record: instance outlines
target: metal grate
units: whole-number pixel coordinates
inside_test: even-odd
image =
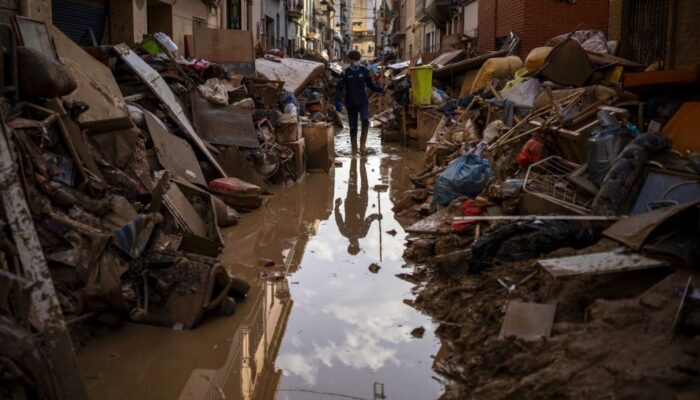
[[[551,156],[531,165],[528,169],[523,186],[525,192],[559,205],[580,214],[590,214],[593,200],[593,196],[572,183],[567,177],[575,172],[581,166],[557,156]]]
[[[625,37],[623,51],[624,56],[645,65],[658,61],[665,62],[669,11],[669,0],[626,0],[624,13],[626,19],[624,27]]]

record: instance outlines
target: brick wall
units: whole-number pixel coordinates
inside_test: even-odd
[[[677,67],[693,65],[700,63],[700,22],[700,1],[696,0],[677,0],[676,5],[673,10],[674,18],[672,22],[672,39],[671,58],[669,67],[673,68]]]
[[[520,56],[525,57],[532,48],[542,46],[551,38],[560,34],[566,33],[574,29],[580,24],[583,30],[595,29],[607,33],[609,20],[608,21],[609,0],[578,0],[574,5],[562,1],[548,0],[527,0],[525,19],[527,28],[525,34],[521,36]]]
[[[608,13],[610,0],[579,0],[574,4],[569,4],[563,1],[549,0],[479,0],[478,52],[482,53],[495,50],[495,38],[507,35],[511,30],[521,37],[521,44],[517,54],[523,58],[535,47],[543,46],[549,39],[557,35],[569,32],[582,23],[581,29],[597,29],[607,33],[609,24]]]
[[[479,0],[478,13],[478,39],[477,48],[479,53],[485,53],[494,49],[495,42],[496,22],[496,4],[497,0]]]
[[[615,40],[620,41],[622,38],[622,16],[623,10],[624,0],[610,0],[609,9],[609,16],[608,39],[611,40]]]

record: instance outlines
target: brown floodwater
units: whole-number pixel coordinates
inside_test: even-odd
[[[370,130],[369,146],[379,151],[363,159],[348,156],[347,130],[336,136],[337,161],[343,164],[327,173],[311,173],[294,185],[271,188],[275,194],[265,208],[243,215],[240,224],[223,232],[226,245],[221,258],[232,273],[247,278],[253,286],[246,300],[239,303],[232,317],[208,317],[190,332],[128,323],[90,339],[78,357],[90,397],[96,399],[370,399],[437,399],[443,390],[432,369],[433,358],[441,345],[433,335],[434,326],[430,319],[404,303],[404,299],[412,299],[411,284],[394,275],[412,271],[403,267],[404,231],[390,209],[409,183],[409,175],[418,168],[421,154],[392,144],[381,144],[376,131]],[[426,331],[422,339],[413,338],[409,332],[422,325]],[[376,274],[367,269],[372,262],[382,267]]]

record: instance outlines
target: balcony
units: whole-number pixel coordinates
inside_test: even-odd
[[[450,19],[451,1],[449,0],[425,0],[425,12],[428,16],[436,25],[440,25]]]
[[[427,22],[430,18],[429,16],[426,12],[426,1],[428,0],[416,0],[415,7],[415,18],[416,22]]]
[[[296,22],[302,17],[303,13],[303,2],[298,0],[286,0],[287,12],[287,16],[290,21]]]

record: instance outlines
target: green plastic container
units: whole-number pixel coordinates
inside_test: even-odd
[[[421,66],[410,68],[409,72],[410,74],[412,97],[412,103],[418,105],[430,105],[432,96],[432,76],[433,68],[429,65]]]

